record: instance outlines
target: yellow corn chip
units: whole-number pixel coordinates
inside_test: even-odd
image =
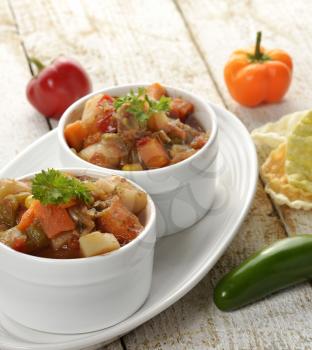
[[[302,111],[287,115],[276,122],[267,124],[253,131],[252,136],[257,147],[260,163],[263,163],[261,170],[262,177],[266,184],[265,189],[277,204],[281,205],[285,204],[292,208],[309,210],[312,209],[312,111]]]
[[[269,156],[263,164],[261,168],[261,175],[266,184],[265,189],[266,191],[278,205],[287,205],[292,208],[308,210],[312,209],[312,193],[305,191],[300,188],[296,187],[289,183],[287,175],[285,171],[285,164],[287,149],[286,143],[284,142],[271,152]]]

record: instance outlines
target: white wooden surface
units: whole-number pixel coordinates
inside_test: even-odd
[[[9,7],[5,0],[0,3],[0,68],[1,95],[0,114],[0,140],[1,144],[0,151],[0,166],[4,165],[28,145],[49,130],[47,122],[38,115],[29,105],[25,97],[25,85],[31,76],[26,58],[21,45],[19,36],[16,29],[16,25]]]
[[[77,58],[86,68],[90,74],[95,88],[122,83],[142,81],[159,81],[191,90],[230,109],[251,129],[286,113],[311,107],[311,95],[309,87],[312,76],[311,59],[312,3],[307,1],[270,1],[164,0],[93,1],[81,0],[10,0],[0,0],[0,75],[1,79],[0,130],[0,166],[4,165],[26,146],[48,130],[48,123],[30,107],[24,97],[25,85],[30,76],[27,57],[33,55],[47,62],[61,54]],[[233,243],[212,271],[186,296],[164,312],[111,345],[107,349],[306,349],[311,348],[312,328],[311,285],[306,283],[233,313],[223,313],[217,310],[212,301],[213,286],[222,275],[254,251],[275,240],[299,232],[309,232],[312,227],[312,215],[284,208],[274,208],[259,182],[256,198],[250,212]],[[287,49],[294,57],[295,68],[294,81],[286,99],[282,103],[253,109],[242,108],[230,98],[223,81],[223,65],[232,49],[253,43],[255,32],[263,29],[265,45]]]

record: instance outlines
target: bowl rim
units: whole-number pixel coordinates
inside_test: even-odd
[[[2,249],[8,253],[21,259],[25,259],[31,261],[56,265],[61,265],[65,263],[67,265],[80,264],[101,262],[112,258],[116,258],[117,256],[125,253],[139,245],[148,234],[151,234],[151,230],[156,229],[155,225],[156,221],[156,208],[153,200],[149,194],[140,186],[130,179],[124,178],[129,182],[142,191],[147,194],[148,202],[151,212],[147,218],[147,222],[142,232],[140,232],[138,236],[130,242],[114,251],[106,254],[88,257],[64,259],[58,259],[35,256],[17,251],[6,245],[0,242],[0,250]],[[73,167],[62,167],[54,169],[66,172],[72,172],[76,176],[80,176],[75,173],[83,173],[88,176],[110,177],[111,176],[121,176],[118,175],[100,172],[96,169]],[[35,172],[29,173],[17,178],[17,180],[23,180],[30,179],[41,171],[37,171]]]
[[[202,104],[209,114],[211,122],[211,130],[208,141],[206,142],[204,146],[191,156],[189,158],[185,159],[180,162],[160,168],[135,171],[127,171],[102,167],[84,160],[73,152],[71,150],[65,139],[64,132],[65,125],[71,113],[83,103],[85,102],[90,98],[101,93],[108,93],[114,89],[136,89],[140,87],[145,87],[151,85],[151,83],[141,82],[143,83],[136,83],[111,86],[97,90],[86,95],[76,101],[66,109],[60,119],[57,132],[60,146],[61,146],[61,152],[66,151],[72,157],[80,161],[85,167],[90,165],[95,169],[103,169],[114,174],[124,176],[123,174],[132,175],[133,178],[141,176],[144,174],[163,174],[169,171],[173,171],[183,167],[198,158],[212,146],[216,140],[218,129],[217,118],[215,112],[203,98],[182,88],[178,88],[164,84],[160,84],[166,89],[170,89],[176,92],[188,95]]]

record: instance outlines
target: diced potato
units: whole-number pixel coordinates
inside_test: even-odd
[[[111,182],[116,186],[120,185],[121,186],[128,188],[134,188],[134,186],[128,181],[124,178],[120,176],[116,175],[111,175],[113,176],[106,177],[107,180]]]
[[[91,161],[90,160],[94,154],[101,154],[105,152],[103,145],[100,143],[95,143],[85,148],[81,151],[79,152],[79,156],[85,160],[87,161]]]
[[[162,85],[158,83],[153,83],[155,84],[152,84],[146,88],[146,92],[148,96],[156,100],[159,100],[162,96],[166,95],[166,90]]]
[[[109,178],[101,178],[99,179],[94,183],[96,187],[100,190],[105,192],[109,194],[113,192],[116,188],[116,184],[111,180],[111,177],[107,177]]]
[[[102,216],[98,218],[98,224],[102,232],[109,232],[113,233],[121,244],[129,242],[135,238],[143,229],[143,227],[136,215],[129,211],[118,196],[113,197],[111,206],[103,212]]]
[[[119,165],[122,158],[125,154],[125,150],[121,149],[120,145],[116,143],[104,141],[103,140],[99,143],[95,143],[85,148],[79,152],[79,156],[85,160],[92,163],[103,167],[114,168],[118,168]]]
[[[111,176],[107,178],[101,178],[95,181],[89,181],[84,184],[88,187],[88,188],[93,194],[96,197],[100,199],[105,200],[109,194],[113,193],[115,191],[116,187],[116,183],[111,180]]]
[[[120,245],[118,241],[114,235],[110,233],[103,233],[99,231],[96,231],[79,238],[80,248],[81,252],[84,257],[89,257],[103,254],[119,249]]]
[[[85,124],[89,126],[93,124],[95,122],[96,118],[96,117],[101,111],[100,107],[98,105],[99,102],[103,96],[103,94],[99,94],[91,98],[86,102],[82,115],[81,119]]]
[[[139,156],[148,169],[159,168],[168,165],[170,161],[169,157],[165,149],[161,143],[156,139],[149,137],[145,137],[137,142],[137,148]]]
[[[147,197],[146,193],[140,190],[129,182],[124,178],[119,176],[110,176],[103,178],[99,179],[95,182],[89,182],[88,187],[95,195],[101,198],[102,195],[103,199],[107,198],[107,194],[111,194],[115,191],[115,192],[119,197],[121,201],[130,211],[134,213],[138,213],[146,207],[147,201]]]
[[[157,131],[161,130],[168,131],[170,127],[169,122],[169,120],[166,114],[167,113],[161,112],[159,113],[155,113],[151,115],[148,121],[148,128],[152,131]]]
[[[30,186],[27,184],[21,181],[12,180],[8,179],[3,179],[1,180],[0,181],[0,199],[1,199],[10,194],[16,194],[22,192],[30,192]]]
[[[136,214],[140,212],[146,207],[147,203],[147,194],[142,191],[141,191],[134,187],[130,188],[125,187],[121,185],[117,186],[117,194],[121,200],[124,205],[132,212]]]
[[[117,186],[124,188],[130,189],[138,191],[140,191],[138,188],[125,178],[117,175],[113,175],[109,177],[106,177],[107,180],[113,183]]]

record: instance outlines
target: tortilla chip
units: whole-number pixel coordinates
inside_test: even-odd
[[[303,190],[290,184],[285,169],[285,165],[287,149],[286,142],[280,144],[277,148],[272,151],[267,159],[263,164],[261,168],[261,175],[266,184],[265,190],[278,205],[286,205],[292,208],[308,210],[312,209],[312,193]]]

